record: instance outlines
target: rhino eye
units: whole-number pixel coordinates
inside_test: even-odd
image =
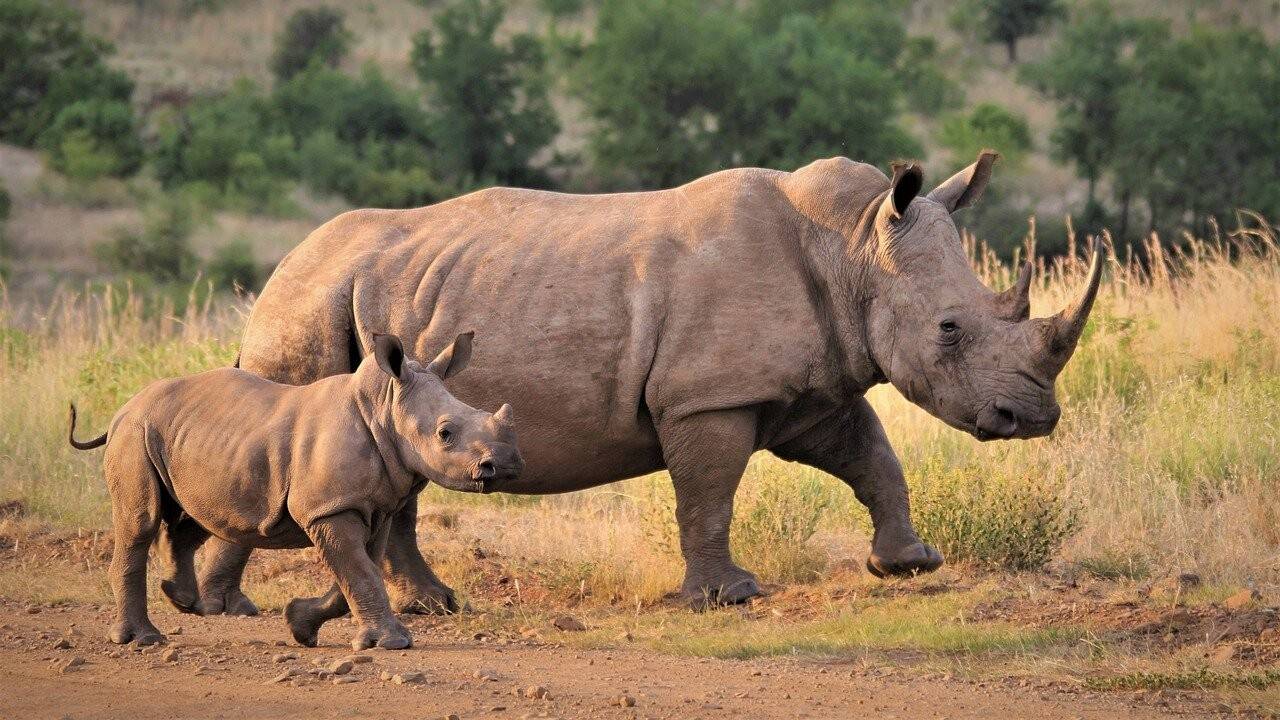
[[[943,344],[951,344],[957,342],[961,335],[960,328],[956,322],[949,320],[944,320],[939,324],[940,340]]]
[[[448,425],[442,425],[437,429],[436,434],[438,438],[442,443],[446,444],[450,443],[453,437],[453,431]]]

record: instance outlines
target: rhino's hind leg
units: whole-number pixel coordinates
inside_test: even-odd
[[[853,489],[857,498],[869,509],[874,529],[867,569],[875,576],[912,575],[935,570],[943,564],[942,554],[919,538],[910,519],[908,490],[900,464],[878,418],[865,398],[860,398],[838,416],[818,424],[810,431],[772,450],[780,457],[808,464],[838,477]]]
[[[215,536],[210,538],[204,547],[201,570],[199,574],[200,612],[205,615],[226,614],[230,615],[255,616],[259,613],[258,607],[241,592],[240,586],[244,570],[251,554],[251,549],[227,542]]]
[[[755,415],[746,410],[701,413],[690,417],[660,423],[659,430],[665,461],[672,477],[676,496],[676,512],[682,553],[686,563],[686,575],[681,588],[682,598],[696,609],[743,602],[761,592],[755,577],[732,562],[729,547],[729,533],[735,493],[755,442]]]
[[[142,646],[163,642],[166,638],[151,622],[147,613],[146,592],[147,561],[150,548],[157,536],[161,520],[160,485],[140,440],[134,443],[127,433],[124,437],[112,438],[118,449],[109,447],[105,465],[108,470],[107,482],[112,499],[114,545],[109,574],[116,605],[116,617],[107,637],[112,643],[122,644],[133,641]]]
[[[318,632],[323,623],[341,617],[349,612],[349,605],[338,584],[334,583],[324,595],[311,598],[295,598],[288,603],[285,610],[286,621],[295,640],[300,644],[307,647],[316,647],[318,640]]]
[[[194,564],[194,553],[209,536],[208,532],[191,518],[185,517],[173,523],[167,523],[166,542],[163,543],[168,552],[171,576],[162,581],[160,586],[170,603],[182,613],[202,614],[200,599]]]
[[[307,533],[336,577],[339,586],[360,627],[352,643],[354,649],[361,650],[376,646],[385,649],[403,649],[413,644],[411,636],[392,611],[378,564],[385,550],[387,527],[379,528],[372,537],[363,519],[357,513],[348,511],[316,520],[307,529]]]
[[[422,555],[417,545],[416,528],[418,504],[415,496],[409,499],[401,510],[392,519],[383,566],[393,609],[398,613],[435,614],[451,614],[458,611],[458,605],[454,591],[443,583],[434,573]]]

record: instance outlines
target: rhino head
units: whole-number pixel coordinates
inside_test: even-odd
[[[969,263],[951,214],[977,201],[987,184],[996,153],[983,152],[976,162],[921,198],[922,172],[916,164],[896,166],[889,190],[872,206],[866,264],[872,291],[866,302],[867,349],[885,377],[908,399],[950,425],[983,440],[1038,437],[1051,433],[1061,415],[1054,391],[1054,381],[1075,350],[1098,290],[1101,272],[1101,251],[1096,243],[1086,285],[1078,299],[1053,317],[1029,318],[1029,289],[1033,266],[1024,265],[1014,286],[997,294],[983,285]]]

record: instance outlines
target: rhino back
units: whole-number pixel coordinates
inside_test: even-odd
[[[527,472],[513,491],[558,492],[644,473],[663,466],[653,422],[664,414],[787,401],[804,382],[818,339],[796,240],[796,216],[771,171],[743,170],[719,173],[674,190],[610,195],[577,195],[497,188],[411,211],[361,211],[339,218],[317,231],[284,260],[256,305],[245,340],[243,367],[292,381],[350,363],[346,349],[353,341],[367,354],[374,333],[393,332],[412,345],[419,360],[428,360],[461,331],[476,330],[476,350],[469,369],[450,381],[450,390],[463,401],[489,411],[506,401],[513,405]]]

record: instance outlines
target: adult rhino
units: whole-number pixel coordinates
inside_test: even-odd
[[[375,333],[395,333],[420,355],[468,329],[483,329],[484,344],[451,389],[461,400],[484,409],[512,403],[526,465],[520,479],[491,485],[485,490],[532,494],[570,492],[667,468],[672,476],[686,573],[681,592],[693,603],[742,601],[760,592],[754,576],[731,561],[728,538],[734,494],[749,456],[758,449],[829,472],[847,483],[870,512],[875,527],[867,568],[879,576],[935,570],[944,560],[913,529],[901,467],[864,392],[885,380],[940,420],[983,439],[1046,436],[1060,418],[1053,382],[1075,348],[1098,288],[1100,267],[1096,251],[1087,286],[1078,301],[1054,317],[1029,320],[1030,266],[1005,293],[983,287],[967,261],[951,214],[979,199],[997,154],[984,151],[976,162],[921,198],[922,172],[916,164],[896,164],[892,180],[873,167],[843,158],[820,160],[791,173],[752,168],[722,171],[666,191],[581,196],[511,188],[491,188],[421,209],[349,211],[317,229],[280,263],[251,312],[239,365],[273,380],[298,384],[349,371],[372,349]],[[416,505],[409,503],[397,520],[384,567],[399,611],[454,609],[454,597],[424,562],[415,543]],[[201,584],[204,606],[214,611],[253,612],[237,585],[249,551],[223,544],[208,556]]]

